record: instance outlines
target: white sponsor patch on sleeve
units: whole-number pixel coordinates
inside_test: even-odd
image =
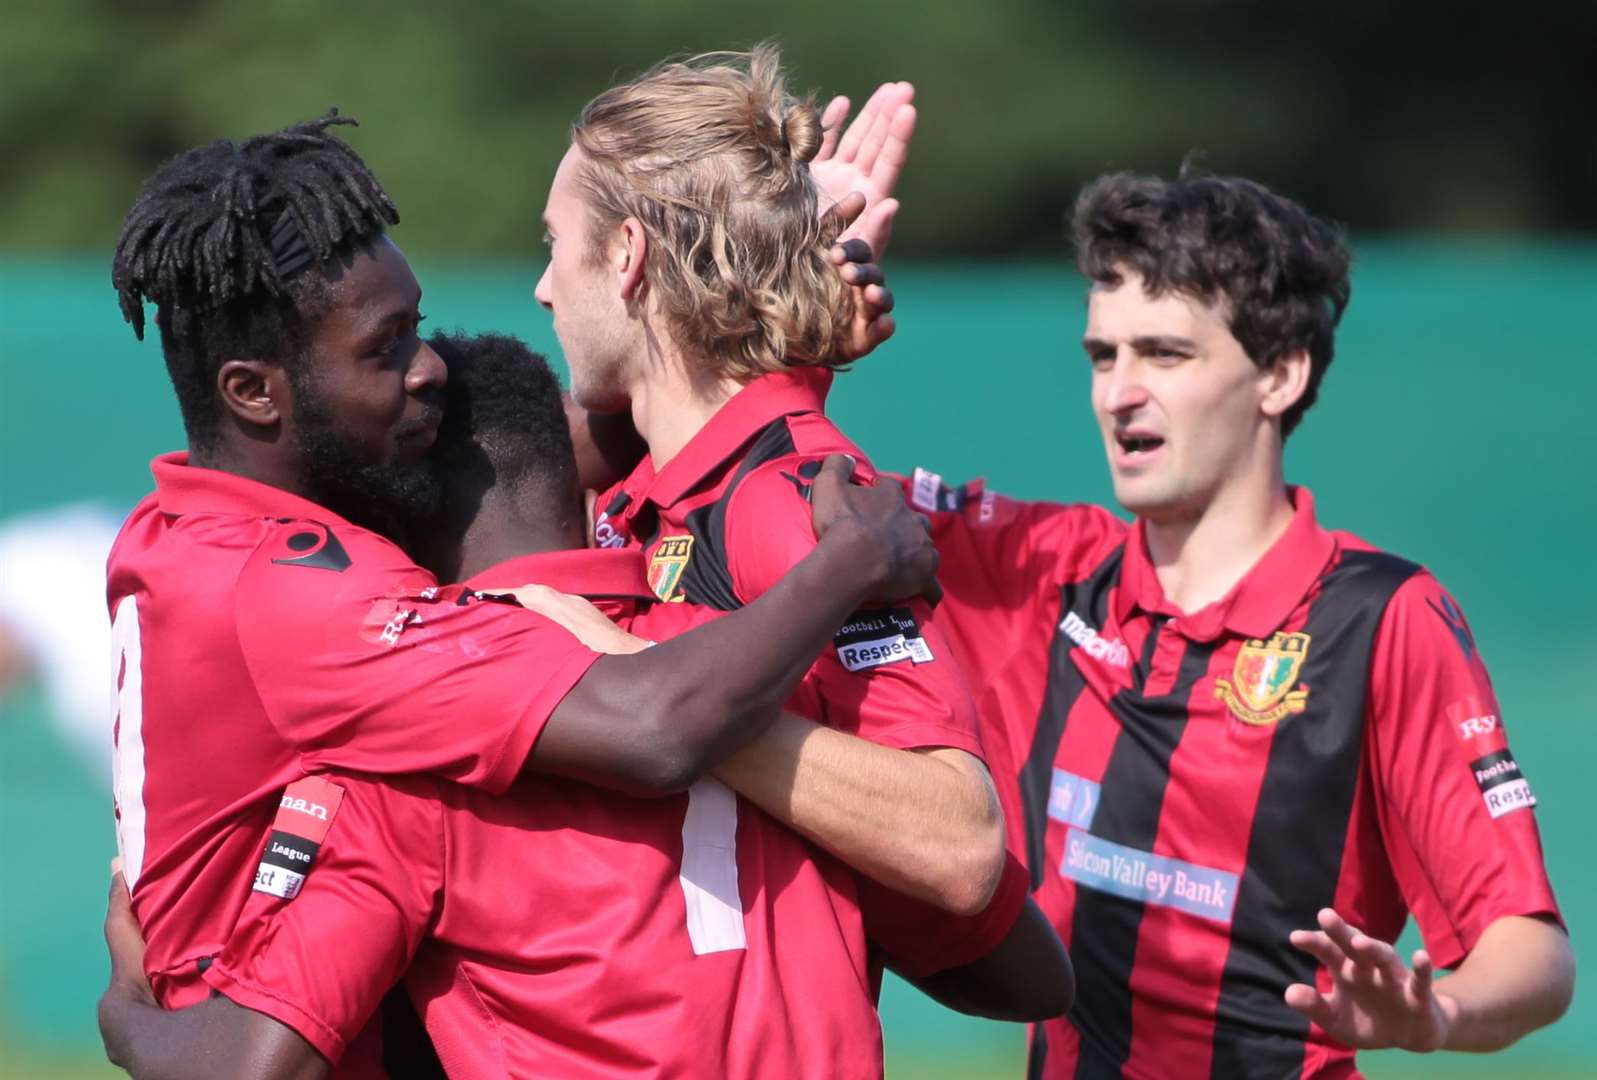
[[[917,664],[932,662],[935,657],[925,640],[911,611],[906,608],[893,608],[857,612],[833,639],[837,654],[847,671],[858,672],[889,664],[907,661]]]

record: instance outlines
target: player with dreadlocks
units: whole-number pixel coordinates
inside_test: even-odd
[[[113,273],[124,311],[138,332],[151,300],[191,448],[154,461],[156,489],[130,516],[108,560],[108,596],[116,655],[115,788],[119,846],[133,910],[149,940],[143,964],[160,1005],[202,1003],[188,1014],[203,1028],[213,1005],[205,975],[253,889],[287,901],[296,896],[344,796],[336,784],[304,775],[327,767],[379,774],[426,773],[496,793],[527,772],[574,773],[636,791],[679,790],[765,727],[846,615],[871,596],[914,596],[930,586],[934,557],[922,525],[894,490],[849,485],[847,461],[833,458],[814,488],[818,549],[763,603],[638,653],[602,657],[541,616],[437,581],[394,544],[395,524],[434,506],[439,486],[429,464],[448,376],[440,358],[417,334],[421,288],[386,230],[399,216],[373,175],[331,131],[337,115],[238,144],[222,140],[168,162],[146,185],[119,241]],[[210,1075],[236,1075],[260,1044],[234,1040],[204,1057]]]

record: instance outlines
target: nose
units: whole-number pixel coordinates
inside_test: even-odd
[[[1129,349],[1122,348],[1111,365],[1096,373],[1097,393],[1103,409],[1110,414],[1120,414],[1133,411],[1147,403],[1148,393],[1140,375],[1140,366]]]
[[[546,267],[535,288],[535,298],[538,304],[547,310],[552,310],[552,292],[550,284],[552,265],[552,259],[550,264]]]
[[[447,384],[448,376],[447,367],[441,358],[424,339],[420,344],[412,358],[406,373],[406,391],[413,395],[429,388],[440,390]]]

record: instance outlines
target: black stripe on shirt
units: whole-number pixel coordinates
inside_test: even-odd
[[[771,422],[754,437],[737,469],[719,496],[712,502],[685,514],[685,525],[694,539],[694,549],[681,578],[681,588],[687,602],[721,611],[734,611],[744,606],[734,587],[726,535],[727,507],[741,483],[756,467],[796,451],[786,415]]]
[[[1304,630],[1311,638],[1299,681],[1310,690],[1306,711],[1283,718],[1273,737],[1251,828],[1246,865],[1238,887],[1231,940],[1217,1004],[1211,1076],[1217,1079],[1299,1077],[1310,1023],[1284,1003],[1283,992],[1294,981],[1314,985],[1318,962],[1289,943],[1291,930],[1316,928],[1317,911],[1334,903],[1360,768],[1370,662],[1375,634],[1392,594],[1420,568],[1382,552],[1349,552],[1322,580],[1322,592],[1311,604]]]
[[[1027,864],[1030,870],[1032,893],[1037,891],[1044,879],[1044,846],[1048,819],[1047,814],[1054,765],[1069,714],[1087,683],[1070,657],[1077,644],[1062,631],[1064,616],[1073,610],[1093,627],[1103,627],[1107,618],[1109,594],[1118,577],[1124,550],[1123,545],[1117,548],[1083,581],[1064,585],[1051,649],[1044,698],[1027,757],[1018,776],[1025,828]]]
[[[1154,850],[1172,756],[1185,731],[1192,688],[1206,673],[1218,644],[1185,642],[1174,686],[1168,694],[1146,699],[1135,689],[1120,691],[1107,703],[1121,726],[1100,783],[1100,797],[1089,832],[1095,836],[1141,851]],[[1072,925],[1071,954],[1077,981],[1076,1005],[1068,1016],[1080,1035],[1080,1047],[1075,1076],[1080,1080],[1119,1078],[1131,1046],[1133,1001],[1130,980],[1145,903],[1078,885]],[[1151,636],[1164,632],[1168,616],[1155,616]]]

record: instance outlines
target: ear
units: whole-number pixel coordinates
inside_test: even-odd
[[[223,406],[235,419],[252,428],[270,427],[279,423],[288,410],[290,393],[282,366],[274,362],[254,360],[230,360],[223,363],[218,373],[218,390]]]
[[[1307,348],[1298,347],[1284,352],[1268,367],[1261,370],[1259,375],[1261,394],[1260,408],[1266,417],[1279,418],[1301,399],[1308,387],[1311,370],[1311,361]]]
[[[632,216],[621,221],[613,240],[611,255],[612,264],[618,275],[622,301],[630,302],[639,296],[645,284],[644,276],[648,242],[646,233],[640,221]]]

